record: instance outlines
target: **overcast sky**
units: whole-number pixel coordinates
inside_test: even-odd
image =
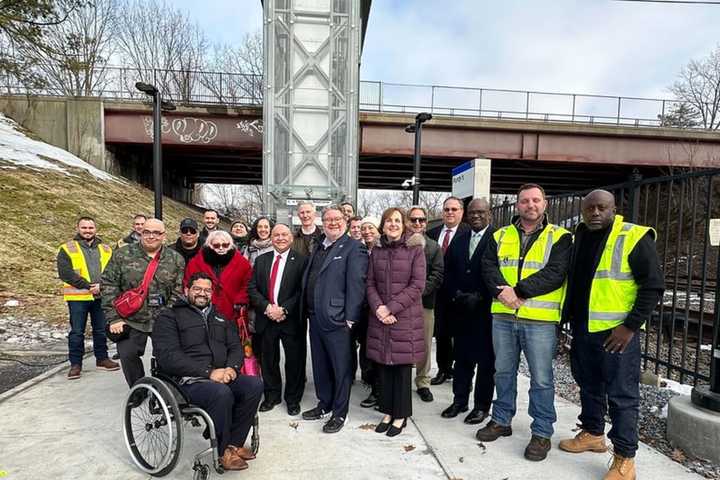
[[[672,82],[680,68],[690,59],[705,56],[720,40],[720,5],[683,5],[619,2],[608,0],[373,0],[362,60],[361,79],[391,82],[636,96],[669,97],[666,87]],[[173,2],[197,20],[214,42],[237,42],[244,34],[260,30],[262,25],[262,8],[259,0],[174,0]]]

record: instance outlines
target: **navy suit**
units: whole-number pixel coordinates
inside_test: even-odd
[[[487,412],[490,408],[494,389],[494,353],[492,343],[492,319],[490,311],[493,295],[488,291],[482,275],[482,259],[489,240],[494,232],[494,227],[488,226],[470,258],[469,247],[472,230],[467,230],[457,234],[449,247],[445,257],[445,274],[441,292],[447,302],[445,314],[448,327],[454,338],[454,378],[453,383],[454,403],[464,406],[468,404],[474,371],[477,365],[477,372],[474,394],[474,407]]]
[[[440,288],[437,293],[434,311],[435,321],[434,335],[436,339],[436,359],[438,366],[438,373],[452,374],[453,369],[453,347],[452,338],[448,322],[444,319],[447,315],[445,311],[449,308],[452,298],[448,298]],[[455,233],[449,243],[448,249],[445,253],[444,260],[447,260],[447,253],[460,234],[471,229],[467,223],[460,223]],[[442,224],[427,231],[427,236],[439,243],[439,237],[446,226]],[[444,274],[443,282],[448,281],[447,274]]]
[[[315,388],[320,407],[326,412],[332,411],[334,417],[347,417],[351,380],[351,342],[349,322],[356,323],[360,321],[366,294],[366,279],[368,263],[368,253],[364,245],[346,235],[343,235],[328,248],[324,249],[323,243],[324,237],[320,239],[314,247],[304,273],[302,282],[304,311],[309,318],[310,341]],[[307,301],[309,297],[311,301],[311,306]]]

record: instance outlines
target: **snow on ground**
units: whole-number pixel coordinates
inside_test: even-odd
[[[17,166],[54,170],[69,175],[73,175],[60,164],[72,167],[84,169],[97,178],[103,180],[121,181],[121,180],[105,172],[94,167],[72,154],[64,150],[30,138],[18,130],[18,124],[0,113],[0,160],[6,161]],[[16,168],[11,166],[2,166],[2,168]]]

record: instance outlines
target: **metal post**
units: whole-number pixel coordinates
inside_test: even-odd
[[[630,176],[631,185],[628,199],[630,204],[628,209],[629,221],[633,223],[638,223],[640,206],[640,192],[641,194],[639,183],[642,179],[642,176],[637,169],[634,169]]]
[[[153,174],[154,196],[154,217],[162,221],[162,202],[163,190],[162,167],[162,158],[161,137],[162,133],[161,120],[161,95],[158,90],[153,97],[153,121],[154,125],[153,148]]]
[[[420,181],[421,153],[421,140],[422,122],[418,119],[416,119],[415,126],[415,138],[414,161],[414,166],[413,201],[413,205],[419,205]]]

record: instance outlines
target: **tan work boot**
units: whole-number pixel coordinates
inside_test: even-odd
[[[603,480],[636,480],[636,472],[633,458],[626,458],[614,453],[611,467]]]
[[[559,444],[559,448],[564,451],[572,453],[593,452],[603,453],[607,451],[607,448],[604,435],[594,435],[582,429],[574,438],[561,440]]]

